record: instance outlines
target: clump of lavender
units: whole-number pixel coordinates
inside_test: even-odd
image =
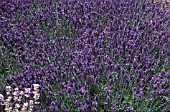
[[[63,0],[43,2],[44,1],[22,0],[15,1],[13,0],[8,0],[1,3],[0,13],[1,15],[0,40],[3,50],[8,57],[12,57],[17,61],[17,65],[23,70],[15,73],[5,81],[6,85],[10,85],[14,88],[18,87],[18,89],[27,88],[31,88],[32,84],[38,83],[42,87],[39,90],[41,97],[37,92],[26,89],[25,97],[29,97],[29,93],[34,96],[27,105],[31,105],[30,111],[73,111],[123,111],[127,112],[136,111],[155,111],[168,110],[169,94],[169,89],[170,85],[169,80],[169,76],[170,47],[169,43],[170,31],[170,16],[169,3],[162,4],[161,2],[157,2],[145,0],[118,0],[80,0]],[[40,106],[36,107],[32,105],[33,100],[37,100],[40,96]],[[22,106],[26,108],[27,103]],[[0,71],[0,75],[5,73]]]

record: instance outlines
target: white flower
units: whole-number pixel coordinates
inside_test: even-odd
[[[30,95],[28,94],[24,94],[27,99]]]
[[[20,91],[20,95],[24,95],[24,91]]]
[[[33,111],[33,106],[30,105],[29,107],[29,111],[33,112],[31,111]]]
[[[19,112],[19,110],[17,109],[13,109],[16,111],[14,112]]]
[[[19,109],[18,108],[21,106],[19,104],[15,104],[15,108]]]
[[[0,100],[4,99],[4,97],[1,93],[0,96]]]
[[[17,109],[13,109],[16,111],[14,112],[19,112],[19,110]]]
[[[40,85],[38,84],[33,84],[34,87],[40,87]]]
[[[21,96],[17,97],[20,99],[23,97]]]
[[[40,104],[40,102],[35,102],[35,104]]]
[[[19,100],[18,99],[17,95],[16,97],[15,95],[13,99],[15,100],[13,101],[15,101]]]
[[[28,102],[26,102],[22,105],[25,107],[29,106],[28,105]]]
[[[8,99],[11,100],[12,98],[12,96],[8,96],[7,100]]]
[[[31,89],[29,88],[25,88],[25,93],[30,93]]]
[[[12,99],[6,99],[6,102],[8,102]]]
[[[14,96],[18,96],[18,92],[16,91],[14,92],[13,93]]]
[[[6,111],[7,111],[10,109],[8,108],[3,109]]]
[[[30,109],[33,109],[34,106],[30,105]]]
[[[29,112],[33,112],[33,109],[30,108],[28,111]]]
[[[39,88],[38,87],[34,87],[35,92],[36,91],[39,91]]]
[[[10,92],[8,91],[5,93],[8,95],[10,95]]]
[[[36,91],[31,92],[35,95],[36,94],[38,94],[38,92]]]
[[[6,86],[6,90],[9,91],[11,90],[11,86]]]
[[[9,107],[9,111],[13,112],[12,111],[12,107]]]
[[[37,100],[39,99],[40,95],[41,94],[35,94],[33,98]]]
[[[18,98],[17,101],[21,102],[21,98]]]
[[[31,106],[33,104],[33,100],[30,100],[29,103]]]
[[[25,112],[27,109],[28,108],[23,106],[22,110],[21,108],[22,112]]]
[[[13,90],[18,91],[19,91],[19,88],[16,88]]]
[[[34,90],[36,90],[41,86],[38,84],[33,84],[34,88]]]

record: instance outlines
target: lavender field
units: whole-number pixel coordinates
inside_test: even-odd
[[[167,0],[162,1],[160,0],[71,0],[1,0],[0,3],[0,112],[170,112],[170,2]]]

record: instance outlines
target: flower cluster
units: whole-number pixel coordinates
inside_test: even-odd
[[[27,112],[33,112],[33,107],[34,109],[35,104],[39,104],[38,100],[39,100],[40,95],[39,90],[40,85],[38,84],[33,84],[34,88],[32,91],[31,88],[24,88],[25,91],[19,91],[19,88],[15,88],[13,93],[12,90],[11,86],[6,86],[6,91],[7,99],[4,99],[4,97],[1,93],[0,96],[0,105],[4,105],[5,107],[4,111],[5,110],[7,112],[20,112],[18,111]],[[29,97],[31,96],[31,93],[33,93],[33,98]]]
[[[13,100],[21,101],[24,91],[26,99],[33,96],[29,103],[22,104],[25,111],[30,104],[30,111],[45,112],[49,110],[56,112],[59,111],[92,111],[96,112],[115,111],[123,111],[127,112],[138,111],[155,111],[168,110],[167,105],[170,101],[169,97],[170,77],[170,51],[169,53],[170,45],[170,17],[169,2],[154,2],[154,0],[65,0],[50,1],[37,0],[7,0],[0,3],[0,50],[6,57],[10,57],[13,62],[4,60],[0,61],[4,65],[10,65],[9,69],[0,69],[0,79],[5,74],[10,75],[5,78],[4,85],[9,85],[13,88],[16,88],[13,94]],[[16,64],[21,70],[14,72],[8,72]],[[41,98],[40,106],[33,106],[33,100],[38,104],[37,99]],[[6,95],[10,96],[11,92],[8,88]],[[30,89],[33,85],[35,89],[32,92]],[[42,87],[37,92],[38,86]],[[20,108],[16,104],[15,109]],[[2,88],[1,93],[6,88]],[[37,93],[40,92],[41,96]]]

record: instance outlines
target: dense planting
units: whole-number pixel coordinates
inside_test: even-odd
[[[19,88],[21,92],[26,88],[31,88],[33,84],[40,84],[40,104],[34,107],[34,111],[41,112],[56,112],[60,111],[71,112],[75,112],[79,111],[84,112],[143,112],[157,112],[170,110],[170,81],[170,16],[169,3],[154,2],[153,0],[54,0],[43,1],[35,0],[7,0],[0,3],[0,92],[6,97],[5,86],[10,86],[13,88]],[[4,110],[4,106],[0,106],[0,110]]]

